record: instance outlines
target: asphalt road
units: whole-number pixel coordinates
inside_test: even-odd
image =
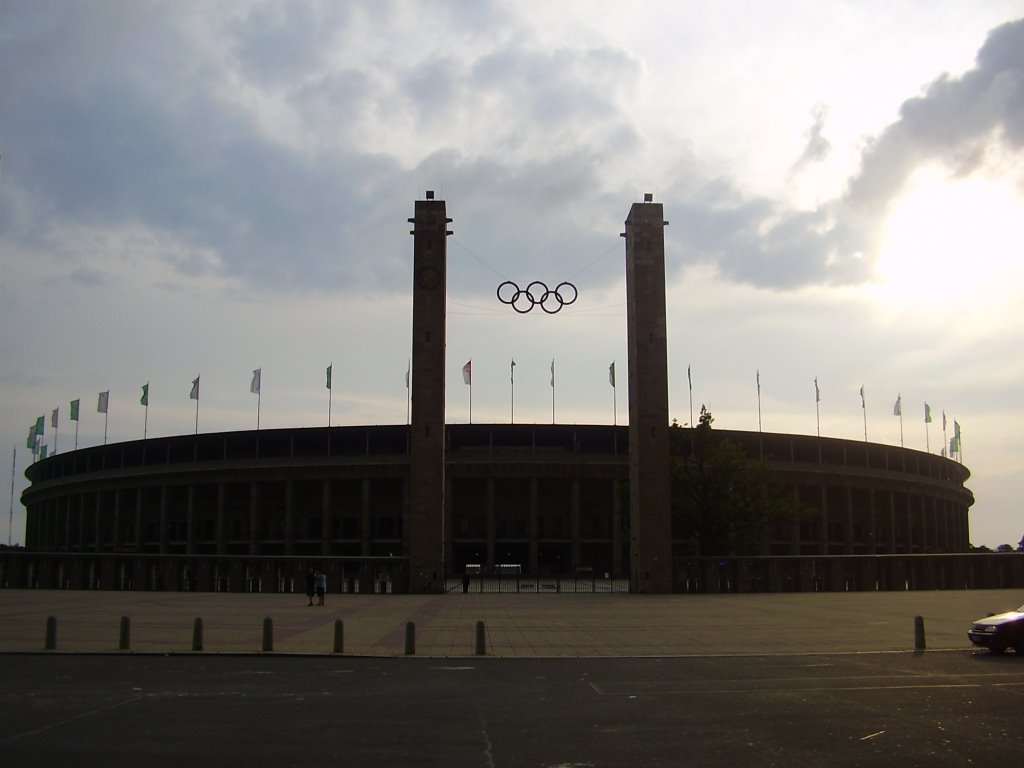
[[[819,655],[710,656],[701,658],[461,659],[258,656],[53,656],[30,654],[0,656],[0,760],[4,766],[247,766],[456,766],[461,767],[712,766],[914,766],[1013,765],[1024,751],[1024,657],[969,651]]]

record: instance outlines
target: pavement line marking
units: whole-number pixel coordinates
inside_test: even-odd
[[[13,735],[0,740],[0,745],[8,744],[19,739],[40,734],[88,717],[133,703],[147,697],[143,696],[134,696],[126,700],[92,710],[64,720],[44,726],[40,728],[22,733]]]
[[[701,688],[649,691],[634,690],[630,691],[604,692],[594,685],[590,684],[597,694],[603,696],[625,696],[633,698],[640,696],[667,696],[701,694],[775,694],[821,692],[842,692],[865,691],[976,688],[982,688],[982,684],[933,684],[877,686],[842,686],[832,687],[826,686],[794,688],[739,688],[735,689]]]
[[[485,745],[484,756],[488,768],[495,768],[495,765],[493,757],[493,746],[488,733],[486,721],[483,716],[483,714],[478,712],[480,722],[481,730]]]

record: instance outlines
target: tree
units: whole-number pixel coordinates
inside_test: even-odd
[[[775,520],[796,515],[799,509],[785,488],[772,482],[763,462],[751,460],[740,445],[714,434],[712,428],[713,416],[703,405],[698,424],[689,436],[675,423],[670,431],[673,455],[672,497],[674,538],[692,540],[698,555],[731,555],[756,554],[764,537],[766,526]]]

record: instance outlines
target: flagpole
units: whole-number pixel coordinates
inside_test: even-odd
[[[148,405],[149,396],[149,382],[147,382],[146,389],[146,399],[144,417],[144,441],[147,437],[148,431],[148,411],[149,403]]]
[[[54,455],[58,454],[59,423],[59,412],[55,411],[54,418]]]
[[[327,386],[329,393],[328,423],[329,428],[331,424],[332,396],[333,397],[331,377],[333,363],[330,363],[327,369]]]
[[[758,419],[758,428],[759,434],[762,430],[761,405],[761,391],[759,375],[759,369],[756,374],[757,388]]]
[[[512,358],[510,366],[510,424],[514,422],[514,372],[515,362]]]
[[[107,408],[104,412],[105,417],[104,438],[104,446],[107,442],[108,431],[109,407],[109,399],[108,401]]]
[[[860,390],[860,394],[862,401],[862,406],[864,429],[864,437],[866,443],[868,440],[867,426],[866,415],[866,404],[863,384]]]
[[[818,386],[817,377],[814,381],[815,387],[816,418],[816,425],[817,435],[820,439],[820,391]]]
[[[898,394],[896,406],[896,415],[899,415],[900,425],[901,447],[904,447],[904,439],[903,420],[902,413],[901,394]]]
[[[617,426],[617,396],[616,383],[613,375],[612,385],[613,393],[613,426]]]
[[[406,387],[407,391],[407,425],[411,424],[411,388],[410,384],[411,370],[411,359],[407,359]]]
[[[199,374],[194,382],[196,397],[195,434],[198,434],[199,411],[200,395],[201,374]]]
[[[930,430],[929,426],[931,419],[930,412],[930,408],[926,402],[925,405],[925,413],[926,435],[926,452],[930,453]]]
[[[9,523],[8,547],[12,545],[13,514],[14,498],[15,475],[16,469],[16,446],[14,446],[12,450],[12,462],[11,479],[10,500]]]
[[[689,400],[689,408],[690,418],[689,425],[692,429],[694,427],[693,412],[693,399],[692,394],[693,390],[690,364],[688,364],[687,374],[688,376]]]
[[[77,450],[78,440],[78,436],[79,422],[80,421],[76,420],[75,439],[75,450]]]
[[[552,399],[552,424],[556,424],[555,417],[555,368],[554,357],[551,364],[551,377]]]

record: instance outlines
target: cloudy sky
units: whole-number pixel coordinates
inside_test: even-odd
[[[454,234],[449,240],[447,409],[451,422],[517,421],[551,423],[550,361],[555,365],[554,418],[565,423],[627,422],[623,222],[631,204],[649,193],[666,206],[671,416],[691,422],[687,367],[692,369],[694,410],[707,403],[721,429],[758,429],[757,372],[764,430],[814,435],[817,378],[822,435],[863,440],[905,446],[938,454],[957,420],[975,494],[970,537],[975,544],[1017,543],[1024,533],[1024,309],[1024,2],[1017,0],[683,2],[254,2],[0,0],[0,433],[15,459],[15,499],[25,484],[26,432],[45,413],[48,450],[70,451],[76,438],[68,403],[81,398],[78,446],[101,444],[106,420],[96,409],[97,392],[109,390],[108,441],[140,439],[145,425],[140,386],[150,383],[149,436],[189,433],[196,428],[190,381],[201,375],[200,431],[256,428],[257,396],[248,392],[253,369],[262,368],[261,427],[326,425],[325,368],[333,363],[332,424],[404,424],[411,321],[411,240],[407,220],[427,188],[446,200]],[[503,280],[575,283],[580,299],[557,315],[515,314],[494,295]],[[23,541],[23,510],[15,500],[12,539]],[[473,359],[472,411],[460,368]],[[612,360],[619,370],[617,393],[607,382]],[[508,374],[516,359],[514,402]]]

